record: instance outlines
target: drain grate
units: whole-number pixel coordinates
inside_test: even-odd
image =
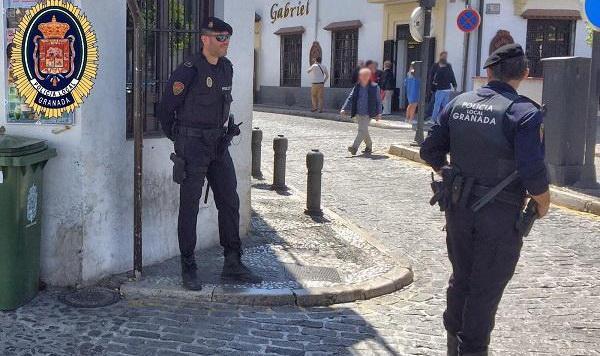
[[[63,303],[70,306],[78,308],[96,308],[105,307],[116,303],[120,300],[120,296],[118,292],[106,288],[94,287],[82,289],[59,296],[59,300]]]
[[[319,281],[336,282],[341,282],[341,278],[337,270],[333,268],[328,267],[308,266],[304,266],[296,264],[283,264],[285,269],[286,273],[290,279],[295,280]]]

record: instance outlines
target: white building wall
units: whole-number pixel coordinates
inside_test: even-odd
[[[262,18],[261,49],[259,53],[259,65],[258,86],[280,86],[280,36],[273,34],[279,29],[285,27],[303,26],[306,30],[303,35],[302,58],[302,76],[301,85],[306,87],[311,85],[306,69],[310,66],[309,59],[309,52],[315,39],[320,43],[323,55],[323,63],[331,71],[331,32],[322,28],[333,22],[356,20],[360,20],[363,25],[359,30],[358,58],[365,60],[372,59],[379,62],[382,67],[383,47],[383,4],[371,4],[364,0],[346,0],[342,2],[333,0],[310,0],[309,14],[301,17],[291,17],[284,19],[279,19],[273,24],[271,20],[271,7],[275,3],[285,6],[287,1],[261,0],[255,0],[255,10]]]
[[[108,274],[126,271],[132,269],[133,231],[133,142],[126,139],[125,62],[125,27],[126,5],[122,0],[80,0],[74,3],[81,7],[90,20],[98,38],[100,61],[98,76],[91,94],[75,114],[76,124],[69,130],[59,133],[52,133],[65,127],[7,124],[4,106],[0,106],[0,125],[5,125],[9,134],[34,137],[48,140],[50,146],[57,149],[59,156],[46,165],[43,208],[42,257],[42,279],[54,285],[69,285],[92,282]],[[233,25],[235,31],[229,55],[235,66],[232,112],[236,114],[236,120],[245,122],[242,135],[231,149],[237,169],[238,187],[241,203],[241,233],[247,235],[250,215],[250,156],[252,72],[252,55],[254,8],[252,3],[233,0],[222,0],[215,12]],[[143,251],[145,265],[178,255],[177,233],[178,187],[172,181],[172,167],[168,156],[173,150],[172,143],[166,138],[144,140],[144,170]],[[208,205],[200,209],[198,228],[198,248],[218,244],[217,216],[212,197]],[[6,68],[5,57],[0,55],[0,68]],[[5,98],[5,84],[0,86],[0,98]],[[5,83],[5,71],[0,71],[0,80]]]
[[[527,20],[515,14],[514,0],[485,0],[486,3],[493,2],[501,2],[501,13],[497,15],[492,15],[484,14],[483,31],[482,58],[482,66],[489,54],[489,46],[491,41],[499,29],[501,29],[509,31],[517,43],[520,43],[525,49],[527,37]],[[579,10],[580,6],[578,0],[563,0],[559,1],[537,0],[530,0],[524,9],[566,9]],[[591,48],[586,42],[586,28],[584,20],[579,20],[576,25],[575,44],[574,56],[591,57]],[[486,75],[482,68],[482,76]]]

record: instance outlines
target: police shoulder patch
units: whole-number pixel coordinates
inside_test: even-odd
[[[173,94],[176,96],[178,96],[184,92],[185,88],[185,87],[184,83],[177,81],[173,83]]]

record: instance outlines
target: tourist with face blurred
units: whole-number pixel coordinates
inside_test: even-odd
[[[382,108],[380,92],[379,86],[371,80],[372,72],[369,68],[360,69],[358,82],[354,87],[345,102],[340,113],[343,117],[349,115],[358,122],[358,132],[354,143],[347,149],[352,155],[356,155],[359,148],[364,140],[366,146],[363,154],[371,154],[373,150],[373,144],[369,132],[369,127],[370,121],[374,118],[379,121],[381,118]]]
[[[452,66],[448,61],[448,52],[444,51],[440,55],[439,61],[434,64],[430,75],[432,92],[434,92],[434,107],[432,117],[434,123],[439,124],[439,116],[446,105],[450,102],[452,91],[456,90],[457,84]]]

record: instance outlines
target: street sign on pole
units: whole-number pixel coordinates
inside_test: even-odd
[[[584,0],[584,11],[585,16],[590,24],[594,27],[596,31],[600,31],[600,0]]]
[[[470,33],[478,29],[481,23],[481,16],[477,10],[469,7],[464,10],[458,15],[457,20],[457,25],[460,30],[466,33]]]

